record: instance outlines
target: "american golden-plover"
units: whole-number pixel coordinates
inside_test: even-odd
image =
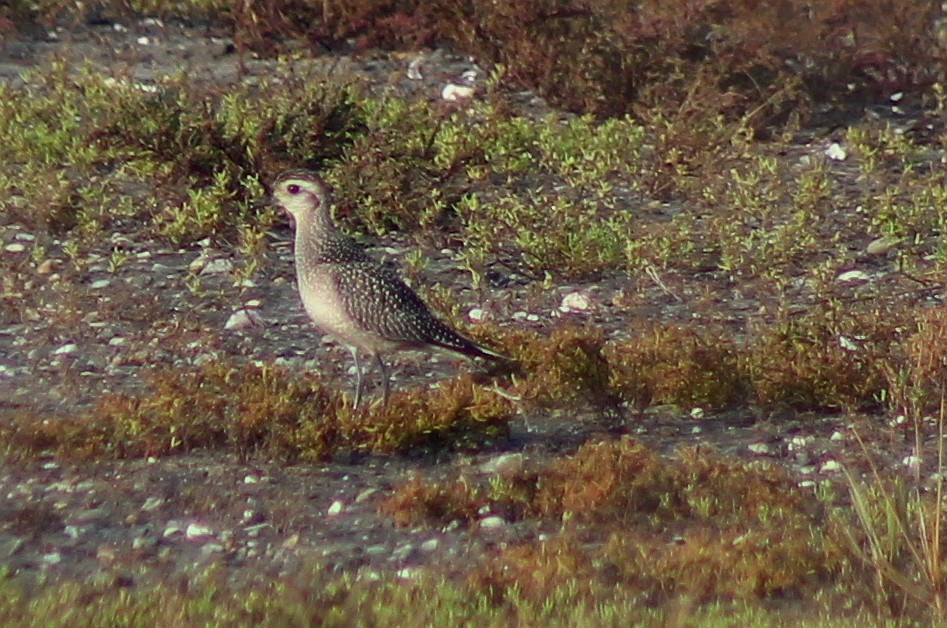
[[[383,406],[389,400],[390,372],[383,359],[383,354],[402,349],[442,350],[469,358],[483,358],[490,361],[509,362],[508,358],[483,347],[458,333],[435,317],[421,299],[388,267],[372,259],[354,240],[339,229],[331,215],[332,191],[317,174],[307,170],[291,170],[278,176],[272,185],[272,201],[290,214],[295,222],[295,261],[298,287],[304,307],[314,325],[349,349],[355,362],[356,380],[354,407],[358,408],[362,398],[365,373],[359,359],[361,353],[370,355],[379,366],[383,379]]]

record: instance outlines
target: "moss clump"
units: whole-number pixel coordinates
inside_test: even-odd
[[[749,383],[737,367],[740,351],[725,330],[711,327],[700,329],[684,326],[656,326],[648,330],[637,332],[628,340],[608,345],[606,355],[612,367],[610,384],[622,400],[639,409],[644,409],[652,403],[671,403],[687,407],[697,405],[701,406],[722,407],[745,400]]]
[[[468,375],[443,385],[439,393],[400,392],[394,395],[388,407],[357,413],[352,411],[349,400],[317,380],[295,378],[278,368],[215,364],[183,372],[158,371],[149,378],[146,391],[139,395],[107,394],[93,408],[74,417],[40,418],[30,411],[14,415],[12,423],[2,428],[12,458],[51,451],[62,457],[80,459],[160,456],[200,449],[233,448],[243,459],[256,455],[285,460],[324,460],[341,450],[388,451],[445,447],[475,447],[486,439],[504,435],[510,413],[506,400],[474,384]]]
[[[831,538],[827,513],[802,495],[788,475],[775,468],[754,466],[699,449],[682,449],[677,460],[664,459],[630,438],[586,443],[575,454],[559,457],[543,468],[517,471],[483,486],[463,478],[431,482],[416,477],[393,492],[380,509],[401,525],[441,525],[454,519],[470,523],[485,509],[517,520],[560,521],[561,529],[550,541],[521,543],[488,558],[470,575],[471,586],[481,591],[516,592],[536,602],[554,590],[578,588],[579,598],[594,599],[608,589],[601,580],[628,587],[653,600],[682,595],[701,600],[761,600],[809,591],[819,577],[837,577],[845,560],[838,539]]]

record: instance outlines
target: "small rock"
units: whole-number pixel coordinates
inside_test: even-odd
[[[212,536],[213,532],[211,528],[197,523],[192,523],[187,526],[185,533],[185,537],[192,540],[206,538]]]
[[[344,503],[340,500],[335,500],[330,506],[327,512],[327,516],[334,516],[339,514],[343,511],[344,507]]]
[[[883,256],[887,254],[895,248],[900,243],[901,239],[887,236],[883,236],[874,240],[867,245],[866,252],[868,255],[879,256]]]
[[[436,550],[438,547],[440,542],[438,538],[431,538],[421,544],[420,548],[424,551],[429,552]]]
[[[771,454],[771,449],[769,445],[765,443],[752,443],[748,445],[748,448],[752,453],[760,455],[767,455]]]
[[[820,470],[821,473],[837,472],[842,468],[839,462],[835,460],[827,460],[821,465]]]
[[[69,355],[77,353],[79,351],[79,347],[73,343],[69,343],[58,348],[52,352],[56,355]]]
[[[795,451],[805,447],[814,439],[810,436],[794,436],[789,440],[787,444],[787,448],[791,451]]]
[[[43,555],[42,560],[45,566],[54,566],[60,564],[62,560],[62,555],[58,552],[53,552]]]
[[[696,407],[690,410],[690,417],[694,419],[698,419],[699,420],[705,418],[705,412],[703,408]]]
[[[5,246],[4,249],[6,252],[15,253],[20,253],[26,250],[26,246],[21,243],[12,243]]]
[[[489,474],[513,474],[523,469],[525,459],[522,453],[508,453],[496,456],[485,462],[480,466],[480,470],[484,473]]]
[[[847,157],[847,153],[843,147],[836,142],[834,142],[828,146],[825,151],[825,155],[830,159],[836,161],[844,161]]]
[[[404,567],[406,568],[399,569],[396,573],[397,577],[403,579],[414,579],[420,574],[421,570],[416,567]]]
[[[136,550],[155,547],[158,543],[157,537],[151,536],[140,536],[132,539],[132,548]]]
[[[100,279],[93,281],[90,285],[91,289],[95,290],[99,290],[103,289],[107,287],[111,284],[111,279]]]
[[[907,467],[913,470],[915,470],[919,468],[921,464],[922,460],[920,456],[914,455],[910,455],[903,458],[901,462],[903,466]]]
[[[580,292],[572,292],[565,295],[562,299],[559,306],[559,310],[565,313],[584,312],[589,310],[591,306],[591,301],[587,294]]]
[[[457,102],[462,100],[466,100],[472,97],[475,91],[473,87],[463,85],[459,85],[452,83],[448,83],[443,88],[441,94],[442,99],[449,102]]]
[[[485,316],[485,311],[481,308],[473,308],[468,312],[468,316],[470,320],[474,321],[479,322],[483,320]]]
[[[406,74],[410,80],[422,80],[423,76],[421,70],[422,64],[425,58],[423,54],[414,58],[409,64]]]
[[[498,529],[503,527],[506,525],[506,521],[502,517],[495,515],[490,516],[486,517],[479,522],[481,529]]]
[[[244,308],[236,311],[229,317],[223,328],[227,331],[235,331],[240,330],[254,326],[262,326],[263,322],[261,318],[255,311]]]
[[[157,497],[148,497],[145,501],[140,510],[148,511],[152,511],[160,507],[165,501],[163,498]]]
[[[871,278],[869,274],[860,270],[851,270],[839,274],[836,278],[836,282],[842,284],[861,284],[870,282]]]
[[[56,269],[58,265],[58,261],[51,259],[47,259],[40,263],[36,270],[37,274],[44,275],[52,274]]]
[[[202,275],[223,274],[232,271],[234,265],[232,260],[224,258],[220,258],[206,263],[198,274]]]

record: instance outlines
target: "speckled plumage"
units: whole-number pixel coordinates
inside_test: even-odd
[[[357,377],[355,403],[356,409],[361,401],[363,373],[359,358],[360,353],[370,353],[381,369],[384,380],[384,404],[389,395],[389,372],[382,358],[383,354],[400,349],[443,349],[463,356],[499,360],[507,359],[464,337],[433,316],[425,304],[392,270],[369,257],[357,243],[338,229],[330,215],[331,191],[317,174],[304,170],[294,170],[281,174],[273,183],[273,200],[292,215],[296,223],[295,248],[297,280],[304,307],[315,325],[349,348],[355,361]]]

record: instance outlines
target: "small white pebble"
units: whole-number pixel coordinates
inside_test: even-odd
[[[767,455],[771,453],[771,449],[769,445],[765,443],[752,443],[748,445],[748,448],[752,453],[760,455]]]
[[[830,440],[835,442],[840,441],[845,439],[845,434],[840,431],[834,431],[830,437]]]
[[[6,252],[15,253],[19,253],[25,251],[26,247],[23,243],[12,243],[5,246],[4,249]]]
[[[406,72],[407,76],[410,80],[422,80],[423,76],[421,70],[422,64],[424,60],[424,55],[419,55],[412,60],[409,64]]]
[[[581,292],[572,292],[565,295],[562,299],[559,306],[559,310],[566,313],[575,312],[583,312],[589,310],[591,306],[591,302],[588,296]]]
[[[150,40],[147,36],[142,36],[137,38],[136,42],[140,45],[145,46],[150,45],[151,41]]]
[[[840,470],[841,466],[839,462],[835,460],[827,460],[822,464],[820,468],[820,472],[824,473],[831,472],[836,472]]]
[[[844,161],[847,157],[847,153],[843,147],[835,141],[826,148],[825,153],[828,158],[835,161]]]
[[[222,274],[230,272],[233,268],[234,264],[232,260],[224,258],[220,258],[205,263],[199,273],[201,275]]]
[[[56,355],[68,355],[76,353],[79,351],[79,347],[75,343],[70,343],[57,348],[53,353]]]
[[[99,290],[103,289],[107,287],[111,284],[111,280],[107,279],[100,279],[92,282],[90,286],[92,290]]]
[[[336,499],[330,506],[326,515],[333,516],[340,514],[344,509],[344,505],[342,501]]]
[[[787,446],[790,451],[797,450],[806,446],[812,439],[812,437],[800,436],[795,436],[790,439]]]
[[[473,95],[474,91],[473,87],[448,83],[443,88],[441,94],[442,99],[449,102],[455,102],[468,99]]]
[[[468,312],[468,316],[470,320],[478,322],[484,320],[485,313],[483,309],[479,308],[473,308]]]
[[[866,283],[871,280],[871,276],[866,272],[859,270],[851,270],[839,274],[836,278],[836,282],[842,284],[855,284]]]
[[[186,527],[185,535],[187,539],[195,539],[210,537],[213,533],[212,529],[201,524],[195,523],[191,523]]]
[[[704,408],[696,407],[691,409],[690,413],[690,417],[694,419],[701,419],[705,418],[705,413]]]
[[[496,515],[492,515],[480,520],[480,527],[483,529],[496,529],[504,527],[506,525],[506,521],[501,517]]]
[[[45,565],[52,566],[58,565],[62,560],[62,555],[58,552],[54,552],[43,555],[42,560]]]
[[[911,469],[917,469],[920,465],[922,461],[921,457],[914,455],[910,455],[902,458],[902,465]]]
[[[165,500],[159,497],[148,497],[145,501],[140,510],[151,511],[156,509],[162,505]]]
[[[227,331],[236,331],[248,328],[254,326],[262,326],[263,322],[260,316],[254,310],[244,309],[240,309],[232,314],[225,323],[224,329]]]
[[[853,352],[859,350],[859,346],[849,338],[845,336],[839,336],[839,343],[840,347],[847,351]]]

